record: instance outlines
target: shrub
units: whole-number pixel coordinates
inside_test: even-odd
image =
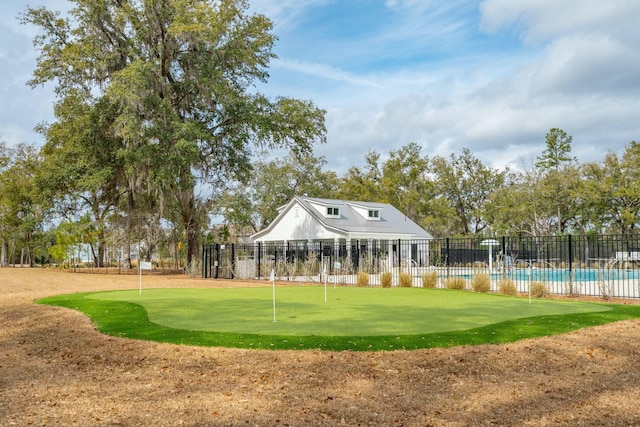
[[[614,292],[615,287],[614,286],[614,282],[608,279],[608,273],[598,271],[596,274],[596,278],[602,299],[606,300],[606,301],[610,300]]]
[[[302,274],[308,280],[313,276],[318,274],[320,270],[317,253],[311,252],[306,260],[302,264]]]
[[[185,271],[188,276],[192,278],[202,277],[202,264],[200,260],[196,260],[194,259],[191,263],[186,266],[185,267]]]
[[[484,273],[476,274],[472,277],[471,283],[471,287],[473,291],[478,292],[489,292],[491,287],[491,279],[489,275]]]
[[[399,276],[399,283],[400,287],[412,287],[413,285],[413,276],[410,274],[405,272],[401,272]]]
[[[359,271],[357,277],[357,286],[360,287],[365,287],[369,285],[369,274],[363,271]]]
[[[580,287],[572,280],[574,279],[570,277],[569,281],[565,284],[565,291],[567,296],[572,297],[579,297],[580,295]]]
[[[370,273],[374,273],[375,271],[375,265],[373,259],[369,256],[361,256],[359,259],[359,263],[358,263],[360,270],[366,272]]]
[[[425,273],[421,276],[421,280],[423,288],[435,288],[437,284],[437,273],[436,271],[432,271],[430,272]]]
[[[390,272],[385,272],[381,273],[380,281],[381,287],[386,288],[387,288],[391,287],[392,281],[392,273]]]
[[[505,278],[498,280],[498,290],[501,294],[510,295],[517,295],[518,291],[516,286],[513,280]]]
[[[287,275],[288,273],[288,267],[287,269],[288,264],[282,260],[277,260],[275,268],[275,273],[276,277],[282,277]]]
[[[465,278],[458,276],[454,276],[447,278],[445,284],[447,289],[451,289],[462,290],[466,289],[467,284]]]
[[[547,297],[549,292],[547,287],[544,283],[540,282],[534,282],[530,283],[530,290],[531,296],[535,297],[536,298],[542,298]]]

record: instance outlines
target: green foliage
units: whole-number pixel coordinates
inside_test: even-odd
[[[384,198],[380,191],[380,187],[381,173],[379,164],[380,154],[371,150],[365,155],[365,167],[363,171],[358,167],[351,167],[342,178],[336,196],[341,199],[346,200],[353,200],[372,201],[383,202]]]
[[[415,222],[420,222],[429,210],[429,202],[435,195],[432,182],[427,179],[428,165],[428,158],[421,154],[422,147],[415,143],[410,143],[397,150],[390,151],[389,156],[382,166],[382,173],[379,186],[383,200],[393,205]]]
[[[423,289],[424,288],[435,288],[437,284],[437,278],[438,280],[437,272],[435,271],[430,271],[421,275],[421,280]]]
[[[504,181],[506,172],[497,171],[487,167],[467,149],[463,149],[460,155],[451,154],[450,158],[434,157],[431,162],[433,172],[436,176],[436,193],[442,195],[447,200],[449,207],[455,214],[455,229],[450,230],[451,234],[461,233],[465,235],[481,233],[488,225],[486,211],[491,193],[501,187]]]
[[[471,280],[471,289],[476,292],[489,292],[491,287],[491,279],[489,275],[482,273],[474,274]]]
[[[409,273],[405,272],[400,272],[399,275],[399,285],[400,287],[409,288],[413,286],[413,275]]]
[[[634,232],[640,222],[640,211],[638,207],[640,203],[640,158],[640,143],[632,141],[626,148],[622,156],[609,152],[601,163],[587,163],[582,168],[585,184],[582,189],[580,196],[588,202],[580,214],[593,224],[595,229],[602,229],[607,226],[611,227],[612,232],[626,235]]]
[[[2,143],[0,151],[0,242],[5,259],[0,259],[0,267],[8,264],[7,243],[11,239],[14,248],[21,248],[20,253],[26,256],[19,259],[13,259],[9,261],[15,263],[21,262],[34,265],[38,242],[46,243],[43,227],[46,220],[50,202],[42,193],[36,183],[36,172],[41,168],[41,160],[34,146],[26,144],[20,144],[10,150]],[[46,255],[46,247],[40,253]]]
[[[186,237],[187,265],[200,254],[199,239],[206,221],[209,200],[195,191],[198,185],[207,184],[213,199],[235,180],[245,181],[251,170],[251,158],[256,148],[283,148],[299,155],[311,153],[314,144],[325,142],[324,112],[310,102],[280,97],[272,100],[254,90],[256,85],[267,80],[275,37],[270,19],[250,12],[246,0],[225,0],[217,2],[190,2],[171,0],[149,4],[143,2],[75,1],[69,19],[45,8],[27,8],[21,23],[36,26],[40,31],[34,42],[40,52],[31,82],[33,86],[56,82],[56,123],[42,129],[47,138],[48,173],[54,179],[51,191],[61,196],[89,197],[88,209],[98,224],[114,205],[125,212],[127,233],[150,241],[147,230],[136,230],[134,224],[157,225],[163,216],[180,225]],[[76,154],[77,163],[64,162]]]
[[[380,284],[382,288],[390,288],[392,284],[392,273],[387,271],[380,274]]]
[[[311,153],[302,153],[298,154],[291,152],[285,157],[267,161],[259,161],[253,164],[253,172],[247,181],[233,186],[215,200],[213,207],[216,212],[222,214],[227,222],[237,228],[244,231],[246,235],[252,234],[268,226],[277,215],[277,209],[287,203],[295,196],[305,194],[311,197],[332,197],[337,187],[337,178],[334,172],[327,172],[323,171],[326,161],[324,157],[315,158]]]
[[[537,159],[536,165],[542,172],[541,180],[537,184],[537,198],[543,202],[549,216],[555,216],[556,230],[558,234],[562,233],[571,219],[575,216],[572,210],[573,202],[580,200],[571,196],[580,181],[577,175],[577,169],[571,166],[572,162],[577,161],[574,157],[570,156],[572,137],[567,135],[562,129],[552,127],[546,136],[546,148]]]
[[[536,166],[545,170],[554,170],[558,171],[564,165],[576,161],[575,157],[570,156],[572,139],[564,130],[557,128],[551,128],[545,138],[546,144],[546,148],[541,155],[537,159]]]

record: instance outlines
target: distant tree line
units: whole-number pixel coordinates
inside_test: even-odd
[[[277,214],[277,209],[296,195],[390,203],[436,237],[471,236],[524,235],[537,237],[573,233],[583,235],[591,233],[636,234],[640,225],[640,143],[630,141],[622,153],[609,152],[602,161],[581,163],[571,155],[572,139],[563,129],[551,128],[545,138],[546,147],[530,164],[516,170],[491,168],[478,159],[468,148],[447,157],[426,155],[419,144],[411,143],[383,155],[371,150],[365,156],[364,167],[352,167],[340,178],[335,172],[323,170],[327,160],[308,155],[303,157],[292,155],[281,159],[255,162],[251,181],[231,188],[214,203],[215,210],[237,234],[246,236],[268,226]],[[230,236],[216,237],[221,242]]]

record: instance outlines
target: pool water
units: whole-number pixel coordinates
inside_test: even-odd
[[[600,269],[572,269],[573,282],[592,282],[602,280],[630,280],[639,278],[640,270]],[[563,282],[568,282],[570,277],[570,271],[567,269],[523,269],[519,270],[507,271],[507,277],[516,281],[524,281]]]

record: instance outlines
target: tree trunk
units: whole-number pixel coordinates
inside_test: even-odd
[[[101,223],[98,223],[97,240],[97,255],[95,255],[95,263],[97,268],[101,268],[101,267],[105,266],[106,252],[107,254],[106,242],[104,230]]]
[[[134,222],[133,218],[135,210],[135,203],[133,195],[133,191],[134,185],[130,183],[130,187],[127,196],[127,209],[128,211],[126,219],[126,232],[124,238],[124,252],[123,267],[126,271],[131,268],[131,237],[134,231]]]
[[[98,244],[98,252],[96,266],[98,268],[103,267],[105,264],[105,260],[106,246],[105,244],[101,239]]]
[[[200,243],[199,238],[200,237],[201,213],[202,206],[200,206],[195,196],[195,189],[193,185],[183,188],[174,188],[175,195],[180,205],[180,215],[186,235],[187,241],[187,248],[185,268],[190,269],[194,267],[196,262],[199,258],[200,249],[199,246]]]
[[[193,198],[191,194],[190,201],[183,206],[182,217],[187,239],[187,245],[186,262],[185,266],[187,269],[191,268],[193,263],[198,260],[199,248],[199,226],[197,218],[197,212]]]
[[[561,209],[560,205],[558,203],[557,210],[557,216],[558,226],[557,231],[558,235],[561,235],[563,230],[562,222],[562,218]]]
[[[200,249],[199,251],[199,228],[195,219],[189,222],[187,230],[187,255],[186,264],[191,270],[199,258]]]
[[[0,246],[0,267],[4,267],[8,266],[8,242],[6,239],[2,239]]]

